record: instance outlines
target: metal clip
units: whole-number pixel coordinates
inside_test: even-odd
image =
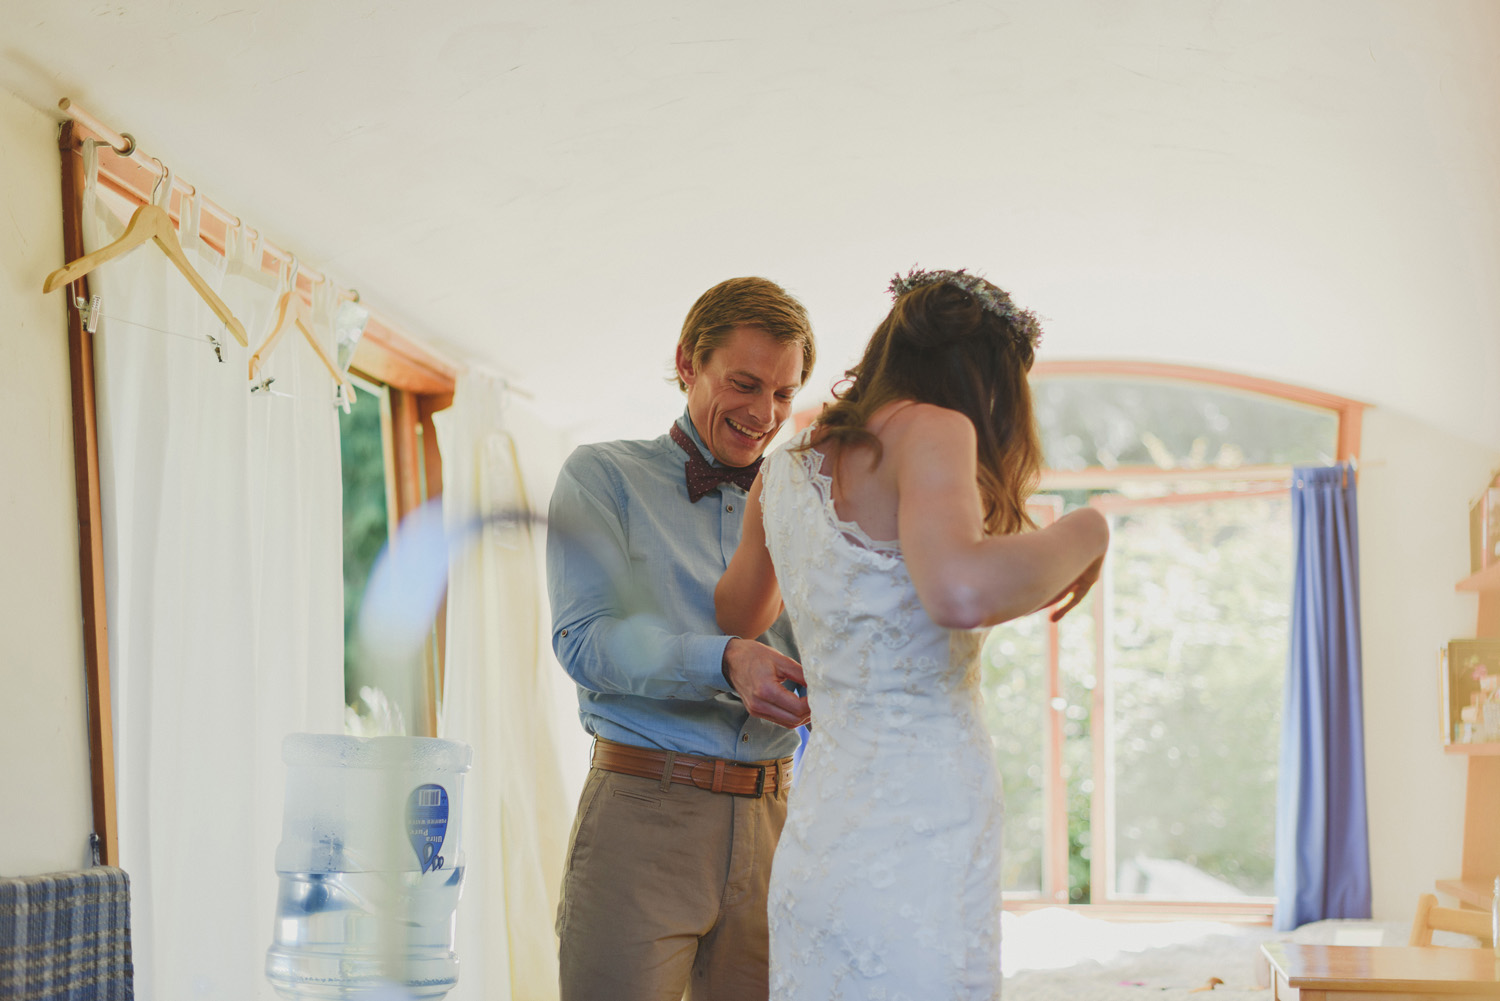
[[[101,297],[95,293],[87,302],[80,296],[74,296],[74,305],[79,311],[85,330],[91,334],[96,332],[99,319],[102,315]]]
[[[254,393],[262,391],[269,392],[271,384],[275,381],[275,376],[267,377],[260,382],[251,385],[250,392]]]
[[[101,864],[101,841],[97,833],[90,832],[88,839],[92,862],[92,866],[96,867]]]
[[[223,347],[222,342],[211,334],[207,334],[207,338],[212,346],[218,362],[222,364],[224,362]]]

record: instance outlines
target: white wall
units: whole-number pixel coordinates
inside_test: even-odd
[[[72,451],[72,427],[65,314],[61,292],[44,298],[40,290],[46,274],[63,262],[58,156],[55,123],[0,89],[0,375],[0,548],[0,813],[0,875],[29,875],[79,867],[87,860],[87,837],[92,828]]]
[[[1408,415],[1379,408],[1366,414],[1359,494],[1367,786],[1375,917],[1390,920],[1409,920],[1420,894],[1434,891],[1434,880],[1459,877],[1467,759],[1442,752],[1439,715],[1437,656],[1442,645],[1452,638],[1475,635],[1477,596],[1455,593],[1454,584],[1469,573],[1468,503],[1500,465],[1500,452],[1444,433]]]

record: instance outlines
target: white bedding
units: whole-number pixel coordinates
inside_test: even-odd
[[[1268,999],[1267,971],[1259,957],[1261,944],[1277,940],[1368,945],[1404,945],[1410,928],[1406,924],[1357,921],[1326,921],[1307,925],[1293,933],[1277,933],[1268,928],[1203,921],[1148,923],[1116,923],[1090,918],[1062,909],[1045,909],[1021,915],[1008,912],[1002,916],[1003,995],[1007,1001],[1229,1001],[1233,999]]]

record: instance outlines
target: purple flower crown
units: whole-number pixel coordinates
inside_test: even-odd
[[[1021,342],[1028,344],[1034,350],[1039,343],[1042,331],[1040,321],[1034,312],[1017,307],[1009,295],[980,276],[967,273],[965,269],[932,271],[913,268],[904,277],[898,273],[888,285],[894,300],[915,289],[934,284],[947,284],[962,290],[975,298],[985,310],[1009,322]]]

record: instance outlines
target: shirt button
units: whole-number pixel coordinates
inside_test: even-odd
[[[732,513],[734,509],[733,504],[729,504],[725,507],[726,512]]]
[[[561,637],[567,637],[569,630],[564,628],[561,632]]]
[[[747,743],[749,739],[749,734],[743,734],[741,738],[742,743]]]

